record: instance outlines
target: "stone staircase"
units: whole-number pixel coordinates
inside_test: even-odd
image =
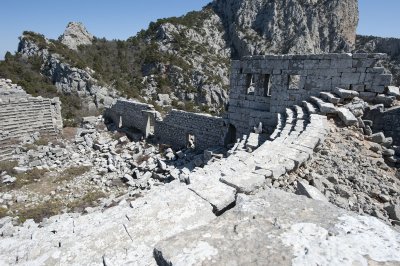
[[[337,115],[347,126],[357,125],[358,120],[352,112],[343,105],[358,95],[358,92],[336,88],[333,92],[321,92],[319,97],[310,97],[309,101],[303,101],[301,106],[297,105],[286,109],[285,113],[277,114],[277,126],[273,132],[266,141],[251,153],[247,152],[246,146],[247,136],[240,139],[228,153],[228,157],[207,165],[203,168],[196,168],[189,177],[190,181],[189,189],[210,203],[213,207],[215,213],[220,214],[235,204],[235,198],[237,193],[251,194],[267,182],[275,187],[279,186],[282,181],[280,177],[297,169],[305,164],[311,157],[316,147],[325,140],[329,129],[327,116]]]
[[[58,127],[54,112],[52,108],[52,100],[39,97],[37,98],[30,97],[30,98],[9,99],[8,101],[4,101],[0,103],[0,161],[10,158],[14,149],[20,141],[22,137],[38,132],[45,135],[50,138],[55,138],[57,135],[57,129]]]
[[[252,153],[248,153],[244,147],[246,138],[244,138],[236,144],[236,148],[229,152],[233,155],[205,166],[204,168],[196,168],[189,177],[190,181],[189,189],[210,203],[213,207],[214,211],[217,215],[232,207],[235,203],[235,198],[237,193],[251,194],[267,182],[272,180],[279,185],[279,179],[282,175],[296,170],[311,158],[315,148],[324,140],[328,132],[327,117],[316,112],[321,112],[319,108],[311,103],[305,101],[303,106],[296,106],[286,109],[285,114],[278,114],[278,125],[268,141],[266,141]]]

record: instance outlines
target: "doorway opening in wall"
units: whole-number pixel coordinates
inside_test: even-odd
[[[186,136],[186,143],[187,148],[191,149],[195,149],[195,135],[190,133],[187,133]]]
[[[155,131],[155,119],[153,115],[151,114],[149,114],[148,117],[146,129],[146,137],[154,135]]]
[[[228,130],[228,131],[225,137],[225,139],[224,143],[226,147],[231,148],[228,146],[231,146],[236,143],[237,139],[236,138],[236,127],[234,125],[230,124],[229,123]]]
[[[250,74],[247,74],[246,77],[246,94],[250,95],[254,95],[255,89],[254,75]]]
[[[271,78],[270,74],[266,74],[264,75],[263,76],[263,87],[264,91],[263,96],[266,97],[271,97]]]
[[[299,90],[300,88],[300,84],[301,76],[299,75],[289,75],[288,85],[288,89],[291,90]]]
[[[118,129],[122,128],[123,125],[122,116],[119,116]]]

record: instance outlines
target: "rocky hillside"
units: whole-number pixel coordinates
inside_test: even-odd
[[[392,72],[393,76],[393,83],[397,85],[400,84],[400,39],[394,38],[384,38],[372,36],[366,36],[358,35],[356,41],[356,50],[361,52],[384,53],[388,54],[389,58],[388,62],[384,62],[385,67]]]
[[[81,107],[95,110],[109,104],[116,97],[123,96],[153,103],[162,108],[169,106],[186,110],[219,113],[223,112],[228,96],[230,60],[249,54],[282,53],[309,53],[350,51],[354,48],[356,26],[358,22],[358,2],[354,0],[339,1],[311,0],[298,1],[294,0],[277,1],[267,0],[216,0],[197,12],[190,12],[184,16],[161,19],[156,22],[150,23],[149,28],[124,41],[100,39],[92,36],[81,23],[70,23],[65,32],[58,40],[48,40],[42,35],[29,32],[24,32],[16,55],[7,54],[5,62],[0,62],[0,75],[13,79],[20,84],[26,83],[28,87],[52,87],[59,94],[79,98]],[[31,79],[16,74],[22,68],[31,74]],[[36,94],[48,93],[48,90],[38,90]]]

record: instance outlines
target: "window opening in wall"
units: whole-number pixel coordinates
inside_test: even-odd
[[[300,75],[289,75],[289,85],[288,89],[291,90],[299,90],[300,88],[300,79],[301,79]]]
[[[263,96],[266,97],[271,97],[271,78],[269,74],[265,74],[263,78],[264,79],[263,82],[264,93]]]
[[[254,94],[255,90],[255,88],[254,75],[250,74],[247,74],[246,77],[246,82],[247,94],[252,95]]]
[[[195,149],[195,136],[192,134],[188,133],[187,136],[187,148],[191,149]]]

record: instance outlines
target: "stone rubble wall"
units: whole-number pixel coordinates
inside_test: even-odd
[[[393,137],[393,144],[400,145],[400,107],[396,107],[394,108],[388,109],[384,111],[381,109],[375,109],[366,114],[366,119],[371,120],[373,124],[372,128],[374,132],[384,132],[386,137]]]
[[[115,104],[105,110],[105,118],[110,120],[120,128],[132,128],[140,130],[144,135],[148,135],[150,119],[154,119],[154,129],[152,133],[156,139],[175,148],[181,148],[186,147],[189,134],[194,136],[195,149],[204,150],[213,146],[219,146],[224,145],[224,139],[226,131],[224,120],[219,117],[215,117],[210,115],[193,113],[177,110],[173,110],[162,119],[159,113],[155,111],[152,105],[125,100],[118,100]]]
[[[284,112],[285,108],[297,105],[313,96],[319,96],[320,92],[331,92],[337,87],[353,90],[360,93],[360,98],[367,99],[375,98],[378,93],[383,93],[386,86],[390,85],[393,75],[385,73],[384,68],[379,65],[380,61],[386,58],[386,54],[320,54],[318,55],[280,55],[252,56],[245,57],[240,61],[233,61],[232,66],[229,110],[229,117],[231,124],[235,126],[239,135],[246,134],[261,121],[267,129],[273,128],[277,123],[276,118],[278,113]],[[269,77],[270,97],[265,93],[266,86],[264,82],[267,74]],[[251,78],[254,88],[254,92],[248,94],[248,85]]]

